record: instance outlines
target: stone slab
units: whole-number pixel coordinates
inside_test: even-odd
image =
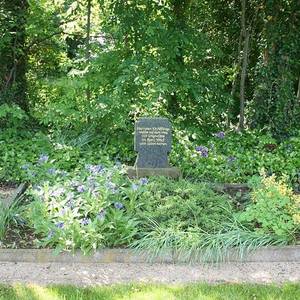
[[[129,178],[142,178],[152,176],[163,176],[175,179],[181,177],[181,173],[179,169],[175,167],[165,168],[141,168],[131,167],[127,167],[127,173]]]
[[[99,250],[94,254],[87,256],[78,251],[74,253],[64,252],[57,255],[53,255],[53,250],[49,249],[0,249],[0,262],[4,262],[51,263],[55,262],[60,263],[147,263],[151,262],[162,263],[182,263],[182,261],[176,259],[171,250],[155,258],[151,259],[151,253],[144,252],[140,252],[130,249],[107,249]],[[300,245],[295,246],[273,247],[263,247],[244,256],[242,260],[238,258],[234,250],[228,255],[226,262],[274,262],[300,262]]]

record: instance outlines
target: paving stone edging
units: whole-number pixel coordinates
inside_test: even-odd
[[[130,249],[106,249],[100,250],[89,256],[85,256],[79,251],[73,254],[66,252],[55,255],[51,249],[0,249],[0,262],[5,262],[52,263],[145,263],[149,262],[150,254],[146,252],[140,253]],[[300,262],[300,245],[298,246],[274,247],[264,247],[252,252],[243,258],[242,262]],[[171,263],[177,263],[182,261],[175,259],[171,252],[169,254],[161,255],[150,262]],[[228,257],[228,262],[239,262],[241,261],[233,251]]]

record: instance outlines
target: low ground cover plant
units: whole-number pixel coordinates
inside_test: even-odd
[[[268,175],[275,174],[279,176],[286,175],[294,190],[300,191],[300,132],[282,141],[275,140],[272,136],[262,131],[250,131],[239,133],[233,131],[225,132],[220,131],[209,136],[204,136],[199,133],[186,130],[181,130],[175,127],[173,148],[170,157],[172,164],[179,167],[182,171],[185,178],[198,181],[228,183],[246,183],[253,175],[258,175],[263,167]],[[18,182],[26,180],[37,181],[41,178],[30,178],[42,174],[40,170],[34,174],[29,174],[26,170],[20,171],[21,165],[25,168],[31,165],[35,165],[41,154],[45,154],[51,157],[51,162],[55,163],[56,168],[71,172],[82,167],[86,164],[92,163],[96,164],[104,162],[109,164],[113,161],[118,160],[131,166],[134,162],[136,154],[133,150],[133,142],[129,136],[115,135],[119,138],[95,138],[96,134],[95,129],[89,128],[80,133],[68,130],[64,132],[50,132],[39,130],[35,131],[9,128],[0,131],[0,181],[7,181]],[[47,165],[43,165],[46,171]],[[133,127],[129,130],[133,131]]]
[[[289,182],[295,190],[300,191],[300,131],[291,137],[281,141],[274,139],[270,134],[256,130],[244,132],[243,133],[232,131],[225,132],[221,131],[209,136],[203,136],[189,133],[186,131],[175,130],[175,137],[174,150],[171,156],[172,160],[175,165],[179,165],[184,172],[186,177],[193,178],[200,181],[235,183],[246,183],[253,175],[259,175],[261,169],[264,169],[268,175],[276,174],[278,176],[286,175]]]
[[[19,201],[16,201],[9,206],[5,205],[5,202],[3,202],[0,196],[0,245],[1,247],[1,242],[4,238],[7,230],[9,226],[17,225],[21,226],[24,224],[24,220],[21,215],[23,210],[23,208],[19,203]]]

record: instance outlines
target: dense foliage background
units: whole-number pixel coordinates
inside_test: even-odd
[[[16,104],[29,116],[41,124],[56,128],[82,130],[93,125],[104,138],[113,134],[123,136],[131,132],[132,121],[140,115],[165,115],[173,119],[182,127],[206,134],[238,125],[239,128],[264,128],[281,138],[292,134],[299,123],[300,83],[299,1],[286,0],[242,1],[144,0],[133,1],[87,0],[78,1],[60,0],[52,1],[0,0],[1,39],[0,46],[0,64],[1,115],[8,114],[5,104],[14,109]]]

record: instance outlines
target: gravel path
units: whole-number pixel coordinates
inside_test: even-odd
[[[300,282],[300,263],[235,263],[205,266],[201,265],[144,264],[127,264],[123,263],[97,264],[90,264],[86,263],[80,264],[42,263],[0,263],[0,283],[29,283],[42,285],[53,284],[75,284],[81,286],[136,282],[177,283],[199,282],[220,283],[224,282],[239,283],[243,282],[254,283],[271,283]]]

